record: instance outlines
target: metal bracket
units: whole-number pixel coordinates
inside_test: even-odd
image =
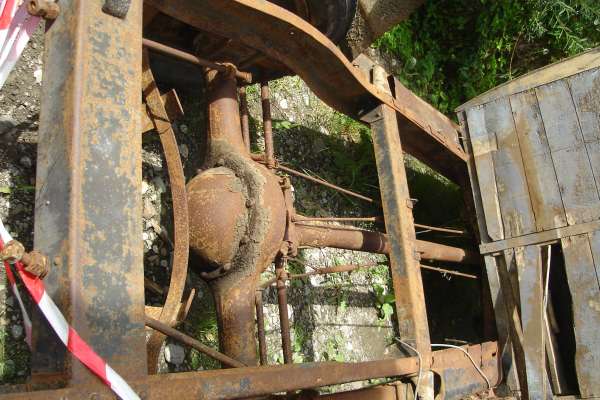
[[[131,0],[105,0],[102,11],[110,15],[121,19],[125,18],[129,10],[131,4]]]

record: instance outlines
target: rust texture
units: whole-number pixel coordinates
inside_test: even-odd
[[[27,11],[32,15],[36,16],[41,17],[47,20],[53,20],[57,18],[59,14],[60,10],[59,6],[56,2],[49,0],[29,0],[27,7]]]
[[[21,261],[25,266],[25,270],[30,273],[37,276],[42,279],[45,278],[50,271],[50,265],[47,256],[38,251],[34,250],[30,252],[22,255]]]
[[[15,240],[11,240],[10,242],[6,243],[4,247],[0,253],[0,260],[10,262],[8,263],[13,263],[17,261],[21,260],[25,253],[25,248],[20,242]]]
[[[34,247],[56,262],[52,270],[45,279],[47,293],[57,304],[70,324],[93,349],[126,379],[144,377],[146,370],[144,319],[143,251],[139,241],[142,228],[140,187],[141,183],[141,143],[139,111],[141,107],[141,40],[142,0],[133,0],[126,20],[120,20],[102,12],[103,0],[60,0],[61,13],[46,29],[44,51],[44,79],[42,91],[37,163]],[[63,344],[37,312],[34,316],[32,368],[33,381],[41,380],[48,376],[67,376],[72,385],[98,381],[80,362],[72,362]]]

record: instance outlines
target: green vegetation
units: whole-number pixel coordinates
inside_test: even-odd
[[[600,45],[600,3],[596,0],[429,0],[408,20],[398,25],[379,40],[376,45],[381,49],[392,54],[401,64],[401,73],[399,77],[404,84],[445,113],[451,115],[454,108],[467,100],[516,76],[593,47]]]

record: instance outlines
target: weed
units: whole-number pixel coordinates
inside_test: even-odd
[[[445,113],[451,115],[453,109],[465,101],[507,80],[565,57],[571,56],[600,44],[600,3],[596,0],[526,0],[522,1],[506,0],[430,0],[407,20],[397,26],[383,36],[375,45],[381,49],[392,54],[401,62],[402,70],[399,77],[404,84]]]

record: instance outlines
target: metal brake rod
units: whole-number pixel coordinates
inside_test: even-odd
[[[222,72],[226,72],[229,68],[227,65],[206,60],[189,53],[173,48],[143,37],[142,42],[143,46],[153,51],[185,61],[195,65],[212,69]],[[248,72],[243,72],[236,69],[235,74],[237,78],[247,83],[252,83],[252,74]]]

